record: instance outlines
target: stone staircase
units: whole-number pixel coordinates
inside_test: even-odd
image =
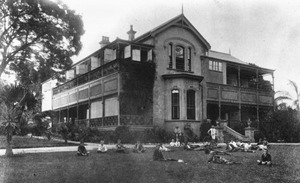
[[[221,133],[220,131],[220,135],[222,135],[223,142],[228,143],[232,138],[235,141],[239,140],[240,141],[248,141],[250,140],[248,136],[247,138],[246,136],[241,134],[237,132],[231,128],[227,126],[227,123],[221,123],[220,127],[218,129],[222,131]]]
[[[236,137],[225,131],[223,131],[224,144],[225,143],[227,143],[231,141],[231,139],[235,141],[240,140],[236,138]]]

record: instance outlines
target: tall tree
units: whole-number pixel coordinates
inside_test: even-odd
[[[275,93],[279,95],[279,96],[275,98],[275,100],[278,104],[279,103],[285,100],[292,101],[292,105],[299,111],[300,107],[300,92],[297,85],[294,81],[291,80],[290,79],[288,84],[292,87],[292,91],[291,92],[287,91],[279,91]]]
[[[70,57],[79,53],[81,46],[80,36],[84,33],[83,27],[83,23],[80,16],[74,11],[69,9],[66,5],[59,1],[57,3],[50,0],[0,0],[0,53],[1,57],[0,72],[0,77],[7,67],[17,72],[18,72],[25,63],[32,63],[33,68],[38,70],[40,66],[47,66],[53,72],[60,72],[65,69],[68,69],[72,63]],[[45,62],[38,62],[42,59]]]

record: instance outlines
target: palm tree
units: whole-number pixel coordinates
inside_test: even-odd
[[[25,88],[24,88],[20,85],[6,85],[1,88],[0,95],[0,116],[3,121],[2,121],[1,125],[3,125],[5,130],[7,141],[6,147],[6,151],[5,155],[8,156],[12,156],[13,154],[11,144],[12,139],[13,135],[16,131],[18,123],[21,119],[22,118],[28,118],[27,115],[27,111],[28,105],[26,101],[26,96],[28,96],[28,93]]]
[[[299,111],[300,107],[299,104],[300,106],[299,100],[300,102],[300,95],[297,84],[293,81],[291,80],[290,79],[288,84],[293,87],[292,88],[293,93],[291,93],[287,91],[278,91],[275,93],[280,95],[279,96],[275,98],[275,102],[279,103],[283,103],[285,101],[292,101],[292,105]]]

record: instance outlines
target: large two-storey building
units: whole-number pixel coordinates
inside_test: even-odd
[[[125,40],[117,39],[111,43],[107,37],[102,38],[100,49],[74,65],[71,70],[66,71],[66,82],[55,87],[56,81],[50,80],[43,83],[43,111],[50,110],[56,111],[56,122],[70,121],[75,124],[81,124],[104,129],[113,129],[120,125],[129,125],[133,128],[144,128],[158,126],[172,132],[175,126],[191,128],[195,134],[199,134],[200,125],[206,119],[212,119],[213,123],[217,118],[227,120],[232,128],[238,127],[243,121],[252,120],[258,120],[268,111],[273,110],[274,93],[273,88],[273,70],[259,67],[242,61],[234,57],[230,54],[212,51],[209,43],[195,28],[183,14],[182,14],[136,38],[133,28],[128,31],[129,39]]]

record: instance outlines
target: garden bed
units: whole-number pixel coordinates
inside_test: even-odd
[[[58,141],[54,140],[40,139],[32,137],[26,136],[13,136],[12,144],[12,148],[14,149],[19,148],[28,148],[45,147],[49,147],[68,146],[75,146],[78,144],[68,143],[66,144],[63,142]],[[0,149],[5,149],[6,145],[6,136],[0,136]]]

